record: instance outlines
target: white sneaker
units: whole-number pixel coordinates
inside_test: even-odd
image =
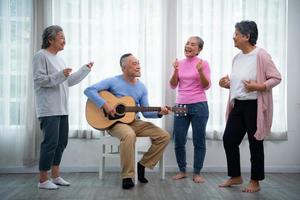
[[[48,180],[47,181],[40,183],[39,181],[38,186],[38,188],[42,189],[55,190],[60,188],[55,184],[52,182]]]
[[[56,177],[58,178],[51,179],[52,183],[56,184],[57,185],[66,186],[70,186],[70,183],[66,181],[62,178],[60,177]]]

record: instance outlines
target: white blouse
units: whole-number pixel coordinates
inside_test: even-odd
[[[244,81],[247,81],[252,80],[256,81],[257,73],[257,55],[259,48],[257,47],[249,53],[245,54],[241,52],[236,56],[233,62],[232,73],[231,71],[230,80],[230,95],[231,99],[230,100],[236,99],[243,100],[252,100],[257,99],[257,91],[249,92],[246,91]]]

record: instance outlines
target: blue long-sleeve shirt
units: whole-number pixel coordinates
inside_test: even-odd
[[[106,101],[101,97],[97,94],[101,91],[105,90],[110,92],[116,96],[116,97],[131,96],[135,101],[136,106],[141,106],[145,107],[149,106],[148,97],[148,92],[144,84],[139,80],[134,84],[130,83],[125,80],[124,81],[123,75],[118,75],[113,77],[105,79],[93,85],[92,85],[85,89],[84,94],[93,102],[100,108],[103,106]],[[145,118],[156,118],[160,117],[157,112],[144,112],[142,113]]]

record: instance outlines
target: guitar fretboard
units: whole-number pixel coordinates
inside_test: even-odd
[[[126,106],[125,108],[125,112],[150,112],[157,111],[161,111],[161,107],[136,107]]]

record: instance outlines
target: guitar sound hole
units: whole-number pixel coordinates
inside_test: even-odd
[[[118,106],[117,104],[116,111],[118,114],[119,115],[123,115],[125,112],[125,106],[121,104],[119,104]]]

